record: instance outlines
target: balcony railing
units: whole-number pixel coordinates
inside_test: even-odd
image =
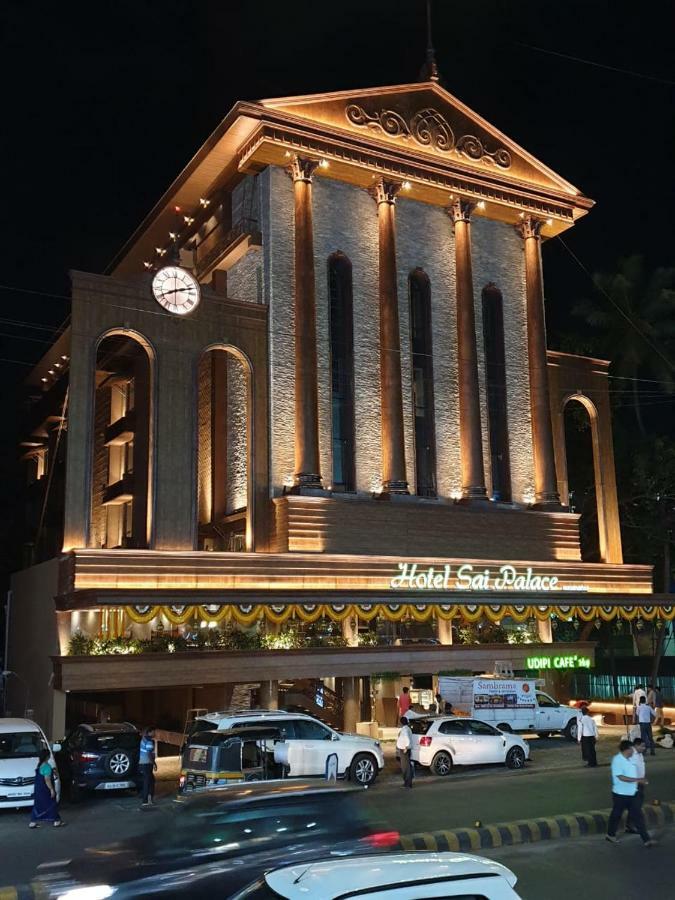
[[[108,426],[105,431],[105,439],[104,441],[106,446],[126,444],[134,437],[135,427],[135,410],[132,409],[119,419]]]
[[[120,504],[133,500],[134,486],[134,478],[133,473],[127,473],[118,481],[104,488],[102,501],[103,505]]]
[[[221,263],[238,248],[246,249],[251,246],[262,247],[262,238],[257,219],[243,217],[226,232],[219,222],[197,247],[194,253],[194,259],[195,271],[198,278],[202,278],[212,269]],[[248,239],[247,248],[242,247]]]

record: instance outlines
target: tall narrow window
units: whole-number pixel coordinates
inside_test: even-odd
[[[430,282],[425,272],[418,268],[411,273],[409,280],[414,415],[416,471],[416,493],[421,496],[436,496],[436,459],[431,314],[431,305]]]
[[[493,285],[489,285],[482,291],[482,311],[485,359],[491,465],[492,495],[493,499],[507,502],[511,501],[511,486],[508,427],[503,308],[502,293]]]
[[[330,315],[332,430],[332,457],[333,461],[332,486],[333,491],[351,492],[355,490],[355,438],[354,415],[353,303],[352,288],[352,267],[348,258],[340,251],[329,256],[328,269]]]

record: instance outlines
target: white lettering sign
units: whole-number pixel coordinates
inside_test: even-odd
[[[453,574],[451,565],[446,564],[439,568],[433,566],[421,569],[417,563],[400,563],[398,565],[398,574],[391,579],[390,585],[392,589],[425,590],[507,591],[528,592],[540,592],[570,590],[587,591],[586,585],[559,585],[559,576],[535,574],[531,565],[521,570],[512,564],[505,564],[494,570],[489,568],[479,569],[468,563],[457,566]]]

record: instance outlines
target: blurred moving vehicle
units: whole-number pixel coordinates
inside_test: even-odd
[[[410,724],[413,734],[412,759],[419,764],[430,768],[434,775],[448,776],[455,765],[503,764],[512,769],[523,768],[530,753],[529,744],[519,736],[503,732],[480,720],[462,717],[435,717],[411,720]]]
[[[188,739],[181,754],[181,771],[179,781],[179,792],[185,793],[231,783],[258,781],[281,778],[285,773],[282,765],[275,762],[275,743],[281,739],[279,729],[268,726],[262,726],[226,731],[197,732]]]
[[[517,881],[515,874],[503,865],[481,857],[451,852],[430,853],[419,851],[414,853],[390,853],[385,858],[355,857],[345,860],[322,861],[306,865],[294,865],[270,871],[234,896],[231,900],[333,900],[358,897],[362,900],[410,900],[439,898],[465,900],[521,900],[513,889]]]
[[[195,720],[190,729],[192,734],[201,731],[215,730],[224,731],[267,725],[278,728],[283,743],[275,745],[276,762],[287,767],[288,777],[325,776],[328,757],[335,754],[338,762],[338,777],[348,778],[360,785],[367,786],[373,783],[384,766],[384,755],[379,741],[365,736],[340,733],[307,714],[286,712],[281,710],[251,710],[243,712],[220,712],[210,713]]]
[[[367,792],[355,786],[310,783],[289,780],[232,785],[177,799],[168,812],[160,817],[155,830],[107,847],[89,849],[79,858],[40,865],[38,872],[40,897],[58,897],[70,891],[87,890],[73,896],[129,898],[154,895],[202,897],[227,897],[269,869],[290,863],[306,863],[319,858],[385,850],[397,845],[400,836],[371,821],[362,802]]]
[[[142,776],[139,771],[140,732],[130,723],[106,724],[82,724],[75,728],[62,743],[57,759],[63,781],[68,789],[69,799],[74,802],[80,799],[85,791],[103,791],[123,789],[134,789],[140,792],[142,785]]]
[[[27,719],[15,718],[0,718],[0,808],[12,808],[29,807],[33,805],[35,775],[40,751],[46,749],[50,751],[49,763],[54,770],[54,784],[58,800],[61,795],[61,782],[53,752],[61,749],[59,744],[50,745],[44,733],[37,723]]]

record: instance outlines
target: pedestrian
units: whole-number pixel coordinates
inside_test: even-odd
[[[435,693],[435,701],[434,705],[435,711],[435,715],[441,715],[443,708],[443,701],[442,697],[440,693]]]
[[[664,725],[664,700],[660,685],[656,685],[654,693],[654,706],[656,715],[654,719],[654,725]]]
[[[147,808],[153,805],[155,788],[155,779],[154,774],[157,770],[156,756],[155,733],[154,727],[146,727],[143,732],[140,745],[139,764],[139,769],[143,777],[142,798],[142,808]]]
[[[64,825],[59,813],[54,774],[54,770],[49,761],[51,753],[46,748],[39,752],[38,763],[35,772],[34,795],[34,802],[29,825],[31,829],[37,828],[40,824],[45,823],[53,824],[54,827],[59,827]]]
[[[641,684],[637,684],[632,696],[633,714],[633,723],[636,725],[638,721],[637,716],[637,708],[639,704],[642,697],[646,698],[646,694]]]
[[[588,767],[597,767],[596,745],[596,741],[598,737],[598,728],[596,722],[590,714],[588,707],[584,706],[581,710],[581,716],[578,723],[578,740],[581,746],[582,755],[582,759],[585,760]]]
[[[653,685],[649,684],[647,687],[647,702],[650,707],[655,708],[655,690]]]
[[[396,745],[399,756],[404,788],[412,789],[413,775],[413,763],[411,758],[413,738],[412,731],[406,717],[402,716],[399,721],[401,726]]]
[[[398,713],[399,717],[405,717],[411,706],[411,699],[408,686],[404,686],[398,700]]]
[[[625,739],[620,742],[619,751],[613,758],[611,764],[613,805],[609,818],[606,840],[615,844],[620,843],[616,836],[616,831],[624,811],[628,812],[630,820],[641,837],[645,846],[654,846],[657,842],[652,839],[647,831],[641,809],[637,806],[637,787],[639,783],[646,784],[646,780],[638,777],[636,768],[632,760],[634,749],[631,741]]]
[[[656,715],[655,710],[647,704],[646,697],[642,697],[637,710],[638,722],[640,730],[640,737],[650,751],[651,755],[655,755],[655,746],[653,738],[652,726],[652,722]]]
[[[636,738],[633,742],[634,752],[631,760],[635,767],[638,778],[642,779],[642,783],[638,782],[636,798],[636,807],[640,810],[641,816],[644,803],[646,778],[646,766],[644,757],[645,745],[641,738]],[[626,824],[626,833],[638,834],[639,832],[635,824],[632,820],[630,810],[629,812]]]

